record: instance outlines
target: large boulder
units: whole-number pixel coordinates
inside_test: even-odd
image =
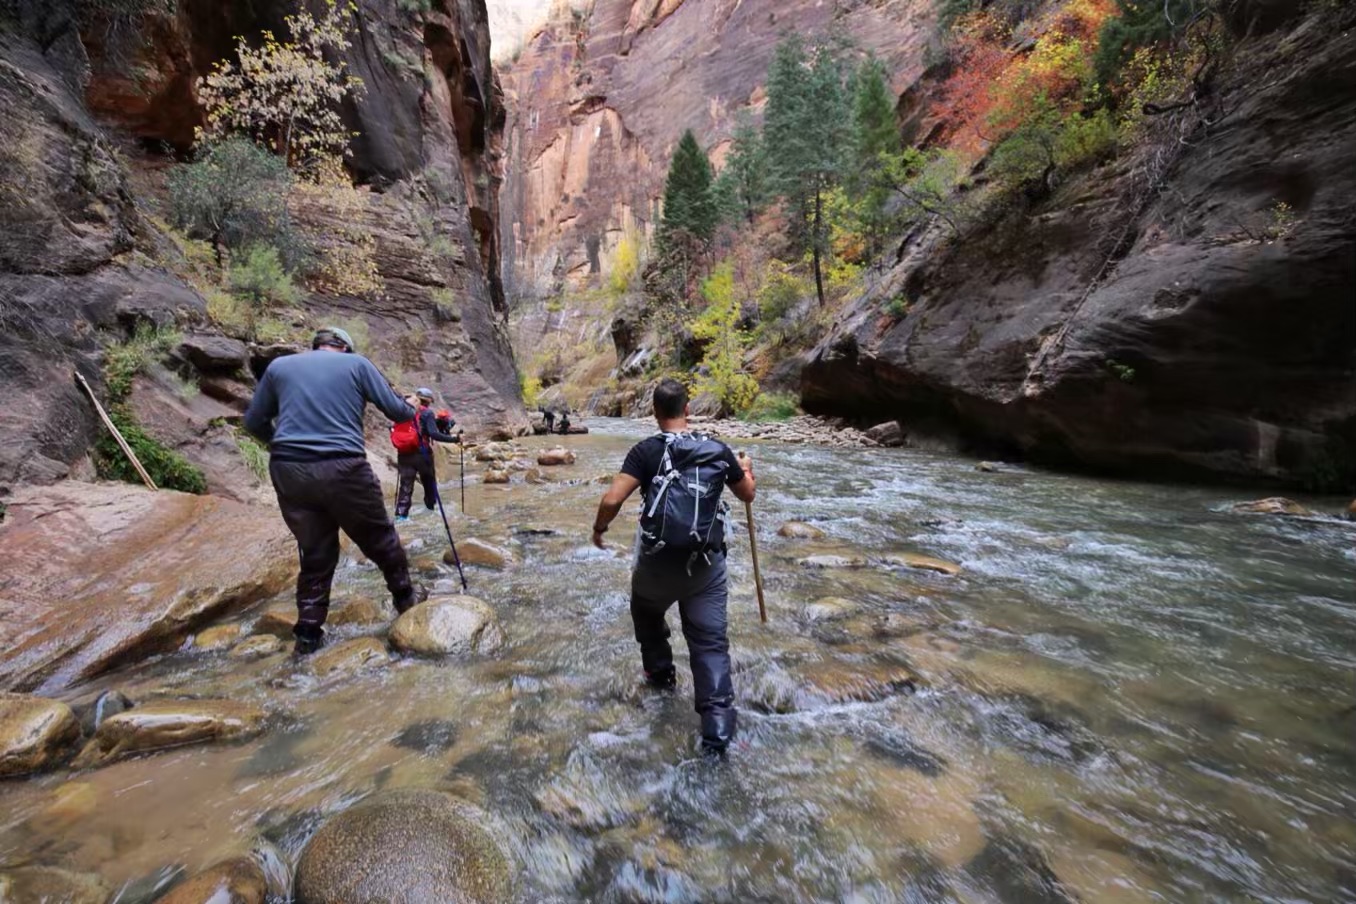
[[[556,448],[540,453],[537,458],[537,464],[544,467],[551,466],[573,465],[577,458],[573,451],[562,448]]]
[[[91,484],[70,481],[51,487],[21,489],[12,496],[0,534],[4,563],[0,576],[0,595],[10,604],[0,608],[0,635],[7,639],[6,655],[0,662],[0,689],[55,691],[154,653],[175,649],[197,629],[279,592],[292,583],[297,569],[296,543],[276,513],[223,499],[165,491],[155,492],[125,484]]]
[[[434,791],[403,790],[375,795],[330,820],[316,832],[303,851],[298,864],[294,889],[296,904],[506,904],[511,900],[513,883],[507,856],[486,828],[487,815],[450,795]]]
[[[99,877],[71,872],[61,869],[37,866],[0,871],[0,902],[23,904],[30,902],[60,902],[64,904],[105,904],[111,892]]]
[[[262,733],[265,712],[249,704],[225,700],[162,700],[149,702],[105,720],[74,762],[76,768],[98,767],[135,754],[191,744],[222,740],[246,739]]]
[[[503,632],[492,609],[482,601],[471,596],[456,595],[432,598],[401,615],[391,629],[390,640],[395,647],[403,652],[429,656],[462,656],[478,653],[489,653],[498,650],[504,643]]]
[[[896,447],[903,446],[906,438],[902,427],[898,421],[889,421],[877,425],[867,430],[865,434],[868,438],[882,446],[889,447]]]
[[[179,353],[203,373],[230,373],[241,370],[248,364],[249,352],[244,343],[226,336],[210,334],[193,334],[186,337],[179,347]]]
[[[80,735],[80,724],[70,707],[58,701],[18,694],[0,693],[0,778],[36,772],[56,765],[68,754]]]

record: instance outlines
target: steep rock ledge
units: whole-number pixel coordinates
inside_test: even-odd
[[[1030,212],[1017,212],[962,242],[913,239],[878,286],[845,315],[806,363],[801,386],[805,408],[819,414],[900,418],[922,432],[933,426],[973,441],[1058,464],[1163,476],[1265,479],[1337,488],[1356,475],[1356,221],[1350,205],[1356,186],[1348,151],[1356,142],[1356,34],[1323,34],[1312,19],[1284,41],[1257,41],[1221,104],[1234,112],[1222,124],[1193,138],[1142,211],[1133,201],[1136,158],[1066,185],[1050,202]],[[1276,202],[1288,204],[1298,218],[1286,236],[1259,239]],[[895,297],[909,300],[908,314],[896,321],[884,309]],[[1122,233],[1124,253],[1101,272]]]

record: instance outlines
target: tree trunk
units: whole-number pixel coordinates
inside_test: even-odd
[[[811,237],[814,275],[819,306],[824,307],[826,303],[821,260],[821,244],[820,240],[822,213],[822,194],[820,189],[816,187],[814,215]]]

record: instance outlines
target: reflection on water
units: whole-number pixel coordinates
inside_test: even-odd
[[[153,695],[227,696],[259,702],[274,714],[268,733],[247,745],[183,748],[85,773],[0,785],[0,859],[96,872],[116,887],[180,868],[199,869],[265,836],[293,856],[322,818],[377,788],[445,786],[488,809],[520,866],[521,901],[1356,901],[1356,584],[1351,525],[1222,514],[1229,491],[1114,483],[1035,472],[976,473],[963,460],[922,453],[758,445],[760,535],[771,624],[759,626],[745,542],[735,539],[731,612],[742,740],[724,764],[700,759],[686,675],[677,697],[642,692],[627,611],[627,549],[602,554],[586,545],[601,475],[612,471],[639,426],[604,422],[603,433],[569,440],[581,458],[549,485],[469,488],[470,517],[454,516],[454,531],[510,548],[520,564],[503,573],[471,568],[472,591],[496,609],[510,642],[492,658],[456,663],[398,661],[391,668],[325,684],[301,674],[284,654],[251,662],[183,652],[101,682],[142,700]],[[820,552],[878,559],[909,550],[961,563],[960,578],[882,567],[809,570],[795,559]],[[380,577],[367,565],[341,566],[335,596],[380,596]],[[812,521],[829,535],[818,541],[782,540],[774,529],[790,518]],[[438,550],[440,522],[426,516],[405,533]]]

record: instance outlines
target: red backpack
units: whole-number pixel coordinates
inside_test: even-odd
[[[422,408],[416,411],[416,418],[394,425],[391,431],[391,442],[398,452],[404,454],[417,452],[421,451],[423,444],[418,422]]]

